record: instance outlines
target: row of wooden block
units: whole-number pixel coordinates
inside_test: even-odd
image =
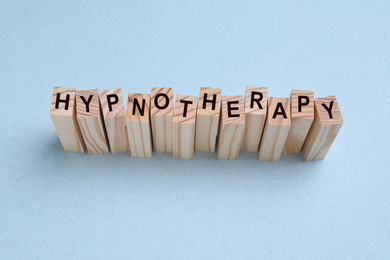
[[[282,153],[298,155],[302,148],[305,161],[321,159],[325,157],[343,123],[343,119],[335,96],[314,99],[314,91],[292,90],[290,98],[268,97],[268,88],[247,86],[245,96],[221,96],[222,90],[217,88],[201,87],[199,97],[178,94],[173,105],[173,88],[152,88],[151,94],[128,93],[126,113],[121,88],[99,91],[97,89],[77,91],[71,88],[55,87],[53,93],[50,114],[65,151],[82,152],[87,148],[90,155],[111,152],[116,153],[130,150],[133,157],[152,158],[152,146],[155,152],[173,152],[174,158],[192,159],[194,150],[213,153],[217,142],[218,159],[237,159],[240,150],[259,152],[259,160],[277,161]]]

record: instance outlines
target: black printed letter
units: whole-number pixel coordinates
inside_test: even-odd
[[[213,94],[213,96],[212,100],[207,100],[207,93],[204,93],[203,102],[202,108],[205,109],[206,109],[206,104],[207,102],[212,103],[212,110],[215,110],[216,105],[216,101],[217,95],[215,94]]]
[[[184,103],[183,117],[186,117],[187,116],[187,112],[188,104],[192,104],[193,102],[194,101],[184,100],[180,100],[180,103]]]
[[[259,108],[260,109],[262,109],[262,105],[261,105],[260,101],[262,101],[263,97],[263,93],[254,91],[252,92],[251,93],[251,97],[250,108],[254,108],[253,107],[255,101]],[[259,95],[259,98],[255,99],[255,95]]]
[[[118,96],[115,94],[109,94],[111,95],[107,95],[107,101],[109,108],[110,113],[112,110],[112,105],[117,104],[119,100]],[[111,101],[111,98],[114,98],[114,101]]]
[[[93,95],[90,95],[88,99],[88,101],[85,101],[87,100],[83,97],[85,96],[80,96],[81,100],[83,101],[86,106],[86,112],[90,112],[89,107],[90,102],[92,101]]]
[[[287,115],[286,115],[285,111],[281,102],[278,102],[277,106],[276,107],[275,111],[272,118],[275,119],[277,115],[283,115],[284,118],[287,119]],[[282,111],[278,112],[280,108],[280,110]]]
[[[169,103],[169,97],[164,93],[160,93],[156,95],[154,101],[154,105],[155,103],[156,108],[160,109],[164,109],[168,107]],[[158,98],[161,96],[165,98],[165,104],[164,106],[160,106],[158,103]]]
[[[239,110],[239,107],[231,107],[232,104],[239,104],[239,101],[227,101],[227,107],[228,117],[240,117],[240,114],[232,114],[231,111],[234,110]]]
[[[55,108],[57,109],[59,108],[59,104],[60,102],[64,102],[65,104],[65,110],[68,110],[70,95],[68,94],[67,93],[66,98],[65,100],[61,100],[60,97],[60,93],[57,93],[56,100]]]
[[[331,119],[333,118],[332,114],[332,110],[334,101],[331,101],[330,104],[329,108],[327,107],[325,103],[321,104],[325,109],[328,113],[329,114],[329,118]]]
[[[138,101],[138,99],[134,99],[133,102],[133,108],[132,115],[135,115],[136,110],[136,106],[137,107],[141,116],[144,116],[145,106],[145,99],[142,100],[142,109]]]
[[[298,96],[298,112],[301,112],[302,110],[302,106],[307,106],[309,103],[309,97],[307,96]],[[306,100],[305,101],[303,104],[302,100]]]

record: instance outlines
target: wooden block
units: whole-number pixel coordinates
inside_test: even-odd
[[[195,146],[195,150],[199,151],[208,152],[215,152],[215,147],[219,124],[220,111],[221,101],[221,94],[222,90],[218,88],[201,87],[200,90],[199,99],[197,109],[196,121]]]
[[[291,126],[284,146],[283,153],[288,154],[297,155],[299,154],[312,123],[314,118],[314,91],[296,90],[292,90],[290,98],[291,124]]]
[[[269,97],[268,100],[268,108],[267,117],[261,141],[260,145],[259,154],[259,160],[272,161],[278,161],[280,158],[291,124],[290,113],[290,103],[289,98],[285,98]]]
[[[58,87],[54,87],[54,88],[50,110],[50,115],[62,145],[65,151],[76,152],[84,152],[85,145],[78,123],[77,123],[75,99],[76,89],[72,88]]]
[[[151,158],[152,156],[152,140],[151,136],[150,113],[150,94],[129,93],[128,96],[127,106],[126,121],[127,130],[128,134],[132,157]]]
[[[173,88],[152,88],[151,95],[151,112],[152,132],[154,151],[157,152],[173,152],[172,129],[173,107],[174,107],[173,100]]]
[[[176,98],[172,127],[173,131],[173,157],[181,159],[193,159],[194,148],[195,128],[195,122],[197,107],[197,102],[198,98],[194,96],[179,95],[179,93]]]
[[[267,104],[268,88],[264,87],[259,87],[247,86],[246,90],[245,101],[245,129],[243,137],[243,141],[241,143],[241,150],[247,151],[251,151],[258,152],[259,148],[260,141],[265,123],[267,112]]]
[[[218,140],[218,159],[237,159],[239,152],[241,144],[242,138],[245,128],[245,121],[244,100],[243,96],[222,96],[221,114],[221,118],[220,122]]]
[[[91,89],[93,90],[76,91],[76,100],[77,120],[83,136],[89,154],[97,154],[108,153],[109,151],[107,138],[102,116],[101,110],[98,89]]]
[[[343,119],[337,101],[336,96],[330,96],[322,98],[318,98],[314,100],[314,107],[315,111],[314,120],[307,136],[304,144],[302,148],[305,161],[309,161],[323,159],[326,155],[337,135],[343,123]]]
[[[100,92],[100,97],[103,115],[105,123],[108,139],[110,148],[112,153],[116,153],[130,150],[129,143],[126,129],[125,118],[126,115],[121,90],[122,89],[118,88],[116,89],[105,90]]]

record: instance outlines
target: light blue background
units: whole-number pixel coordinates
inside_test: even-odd
[[[0,186],[0,259],[335,259],[390,259],[390,194],[389,147],[390,17],[389,1],[199,1],[187,2],[165,1],[90,1],[29,1],[1,0],[0,5],[1,163]],[[238,161],[218,161],[215,154],[196,152],[193,161],[172,159],[171,154],[154,153],[151,160],[130,158],[130,153],[95,156],[64,152],[49,116],[49,109],[53,87],[58,85],[80,89],[105,89],[121,87],[125,96],[128,92],[150,93],[151,87],[162,86],[173,87],[175,94],[198,95],[200,86],[220,87],[225,95],[244,95],[246,85],[267,86],[271,96],[288,97],[292,89],[314,90],[316,98],[336,94],[345,122],[325,160],[305,163],[302,156],[283,156],[279,162],[259,162],[257,153],[241,152]]]

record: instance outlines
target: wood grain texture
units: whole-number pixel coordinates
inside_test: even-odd
[[[323,159],[325,158],[339,131],[343,123],[343,119],[340,110],[336,97],[337,96],[328,96],[330,97],[318,98],[314,100],[314,110],[315,108],[314,120],[307,136],[304,144],[302,148],[305,161],[309,161]],[[331,102],[333,102],[332,113],[332,119],[327,110],[323,106],[324,103],[329,109]]]
[[[172,126],[173,132],[173,157],[180,159],[187,159],[192,160],[194,151],[195,125],[195,123],[197,108],[197,104],[198,98],[194,96],[181,95],[179,93],[176,97],[175,107]],[[186,105],[180,101],[190,101],[193,103]]]
[[[173,101],[173,88],[152,88],[151,95],[151,112],[152,132],[154,151],[157,152],[173,152],[173,139],[172,126],[173,110],[174,106]],[[165,109],[160,109],[155,105],[157,104],[161,107],[165,106],[167,100],[161,96],[157,98],[155,97],[161,93],[165,93],[168,97],[168,105]]]
[[[195,142],[195,150],[199,151],[208,152],[215,152],[215,147],[219,124],[221,101],[221,96],[222,90],[218,88],[201,87],[198,101],[196,121]],[[205,108],[203,108],[204,100],[204,94],[207,94],[207,100],[213,100],[215,94],[216,99],[214,110],[213,108],[213,104],[209,102],[205,102]]]
[[[126,122],[132,157],[147,158],[152,158],[152,140],[151,133],[150,110],[150,94],[130,93],[128,94],[127,109],[126,118]],[[141,115],[141,111],[134,104],[134,100],[137,100],[140,106],[143,111],[143,115]],[[145,102],[145,106],[143,109],[143,99]]]
[[[58,87],[54,87],[51,104],[50,111],[50,115],[62,145],[65,151],[74,152],[79,152],[83,153],[85,149],[85,144],[82,135],[81,131],[77,122],[76,110],[75,97],[76,93],[76,89],[72,88]],[[57,109],[56,106],[57,94],[59,94],[59,100],[67,100],[67,96],[69,101],[66,106],[66,102],[59,102]]]
[[[290,98],[285,98],[269,97],[268,100],[268,109],[266,121],[260,145],[259,154],[259,160],[270,161],[278,161],[280,158],[291,124],[290,113]],[[276,108],[280,113],[280,106],[282,106],[284,110],[286,118],[281,114],[275,115]]]
[[[314,91],[298,90],[292,90],[290,98],[291,114],[291,126],[283,149],[283,153],[287,154],[298,155],[300,152],[307,135],[310,129],[312,123],[314,119]],[[301,106],[299,106],[299,96],[308,97],[308,104],[304,106],[302,104],[306,104],[306,100],[301,100]]]
[[[245,127],[244,96],[222,96],[221,107],[221,116],[219,129],[218,142],[218,159],[225,159],[229,160],[234,159],[238,159],[238,156]],[[232,108],[238,108],[238,110],[231,110],[231,114],[238,115],[240,116],[236,117],[228,116],[228,102],[232,101],[234,102],[238,101],[238,104],[231,105]]]
[[[127,133],[125,119],[126,114],[125,111],[122,93],[120,88],[100,91],[100,98],[103,116],[105,122],[106,130],[110,148],[112,153],[115,153],[127,151],[130,149]],[[118,102],[111,106],[112,110],[110,112],[110,106],[108,101],[109,95],[114,95],[118,98]],[[113,101],[112,97],[110,100]]]
[[[77,120],[83,136],[89,155],[97,154],[108,153],[109,151],[108,143],[100,106],[99,94],[97,89],[90,90],[76,91],[76,100]]]
[[[246,86],[245,105],[245,130],[243,136],[243,140],[241,143],[241,150],[257,152],[259,150],[259,146],[265,123],[267,112],[267,106],[268,88],[263,87]],[[252,93],[256,93],[258,92],[262,94],[262,99],[259,106],[257,102],[252,102]],[[253,97],[258,100],[261,97],[257,94]]]

